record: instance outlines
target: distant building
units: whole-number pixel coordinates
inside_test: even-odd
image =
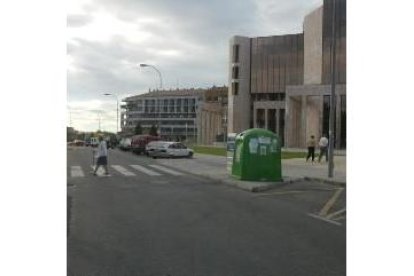
[[[216,136],[226,134],[225,123],[226,105],[227,91],[227,87],[213,87],[209,89],[190,89],[168,90],[155,91],[130,97],[123,99],[124,105],[122,105],[121,122],[122,133],[132,135],[137,124],[140,124],[143,129],[148,129],[152,126],[156,126],[159,134],[162,138],[167,140],[190,141],[202,144],[211,144],[216,140]]]
[[[230,41],[229,81],[228,98],[228,132],[240,132],[248,128],[255,127],[268,129],[278,134],[286,147],[305,147],[307,138],[312,134],[318,139],[323,133],[328,133],[329,125],[329,109],[331,74],[331,59],[332,21],[333,11],[332,0],[324,0],[324,5],[308,14],[304,20],[302,33],[266,37],[259,37],[251,38],[239,36],[234,36]],[[346,148],[346,0],[336,0],[336,95],[335,148]]]
[[[200,130],[198,140],[197,139],[198,144],[210,145],[217,141],[221,142],[226,139],[227,129],[227,86],[221,87],[213,87],[206,90],[204,94],[204,100],[202,105],[200,105],[200,111],[198,117],[198,125]]]

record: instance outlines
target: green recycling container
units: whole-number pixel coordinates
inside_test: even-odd
[[[256,181],[282,181],[281,160],[281,142],[279,137],[274,133],[269,130],[254,128],[243,131],[235,137],[235,149],[232,167],[232,175],[236,178],[241,180]]]

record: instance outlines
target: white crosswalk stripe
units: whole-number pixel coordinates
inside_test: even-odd
[[[165,173],[176,176],[185,175],[178,171],[159,165],[133,165],[123,165],[125,166],[117,165],[110,165],[111,168],[118,173],[127,176],[136,176],[142,173],[151,176],[161,176]],[[75,165],[70,167],[70,177],[85,177],[84,171],[81,166]],[[98,176],[103,175],[104,170],[101,166],[97,172]],[[139,173],[136,173],[124,167],[128,166],[139,172]],[[89,167],[94,171],[95,167],[93,164]]]
[[[81,166],[71,166],[71,177],[83,177],[85,176],[82,170]]]
[[[183,175],[182,173],[175,171],[159,165],[149,165],[149,166],[157,169],[164,172],[174,175],[179,176],[179,175]]]
[[[133,168],[148,175],[153,176],[160,176],[161,174],[157,172],[151,170],[139,165],[129,165]]]
[[[126,176],[135,176],[135,174],[134,173],[119,165],[111,165],[111,167],[120,173]]]

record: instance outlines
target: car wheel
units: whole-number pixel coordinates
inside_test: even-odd
[[[191,158],[193,157],[193,152],[189,152],[188,156],[186,157]]]

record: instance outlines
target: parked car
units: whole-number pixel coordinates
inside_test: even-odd
[[[149,155],[149,153],[153,151],[157,148],[162,147],[160,146],[168,141],[152,141],[154,142],[150,142],[146,145],[145,149],[145,153],[148,157]]]
[[[85,141],[81,140],[74,140],[73,142],[75,146],[85,146]]]
[[[146,150],[148,156],[153,158],[162,157],[170,158],[179,157],[185,157],[190,158],[192,157],[194,153],[192,149],[188,148],[183,144],[179,142],[174,142],[160,141],[158,142],[151,142],[153,143],[147,145]]]
[[[120,139],[119,147],[120,149],[125,151],[130,150],[131,150],[132,146],[131,144],[132,140],[131,138],[127,137]]]
[[[158,136],[146,135],[136,135],[131,138],[131,147],[133,152],[139,154],[143,153],[145,152],[145,148],[147,144],[153,141],[159,141],[160,139],[160,137]]]

